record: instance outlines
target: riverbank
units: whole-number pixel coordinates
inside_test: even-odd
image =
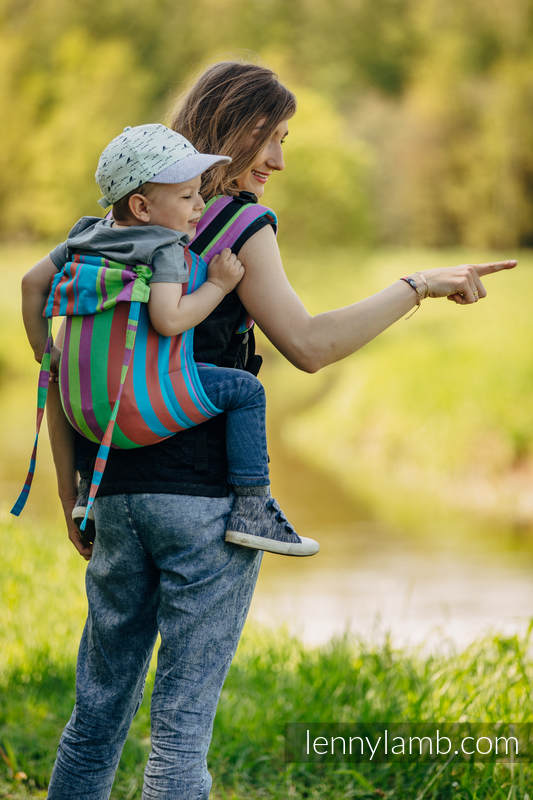
[[[459,307],[444,300],[428,300],[410,320],[401,320],[360,352],[312,376],[300,372],[279,356],[260,334],[258,348],[266,357],[261,377],[267,388],[269,435],[282,459],[306,462],[312,470],[336,486],[359,515],[398,530],[399,535],[440,537],[452,528],[460,539],[477,526],[483,536],[491,528],[498,536],[502,530],[533,539],[533,422],[530,411],[533,404],[533,350],[533,320],[529,302],[533,280],[533,251],[518,252],[518,269],[485,279],[489,297],[474,306]],[[0,473],[0,491],[7,499],[17,494],[31,449],[37,369],[25,340],[17,298],[21,274],[48,248],[44,245],[2,245],[0,259],[5,291],[0,299],[0,331],[4,345],[0,358],[0,408],[4,422],[0,427],[0,443],[4,456]],[[355,254],[343,249],[329,251],[327,277],[324,281],[323,261],[285,247],[289,278],[312,314],[366,297],[412,269],[502,257],[509,254],[394,249]],[[54,483],[44,443],[33,496],[47,493]],[[274,482],[283,483],[287,470],[276,459],[272,463]]]
[[[426,536],[433,529],[436,539],[452,528],[459,538],[476,526],[486,535],[488,529],[529,536],[533,530],[533,424],[530,410],[533,403],[533,353],[530,346],[533,336],[533,320],[528,301],[533,283],[533,254],[520,253],[518,269],[484,279],[489,297],[474,306],[460,307],[443,300],[427,300],[412,318],[400,321],[358,353],[311,376],[298,373],[262,340],[260,347],[268,355],[262,376],[267,388],[272,431],[282,447],[327,476],[366,515],[404,534]],[[495,254],[454,251],[384,250],[357,260],[346,251],[333,252],[328,268],[328,282],[312,281],[303,256],[296,254],[286,260],[294,269],[301,295],[312,314],[360,299],[414,269],[501,257]]]
[[[452,800],[524,800],[527,791],[533,794],[532,765],[441,763],[365,763],[315,764],[285,763],[285,725],[292,723],[345,723],[444,722],[533,723],[529,699],[532,690],[531,631],[522,636],[497,634],[475,641],[467,647],[432,653],[420,647],[395,647],[387,636],[378,643],[362,638],[338,637],[319,647],[308,647],[281,630],[270,632],[250,621],[223,691],[209,760],[215,783],[214,800],[385,798]],[[60,526],[5,517],[0,520],[0,642],[0,798],[44,798],[60,732],[69,716],[74,698],[75,655],[86,612],[83,584],[85,564],[68,542]],[[149,701],[154,672],[152,663],[145,699],[127,741],[112,800],[140,800],[143,767],[149,748]]]
[[[525,254],[520,271],[486,280],[490,298],[474,308],[458,309],[445,302],[427,302],[414,318],[399,324],[359,354],[314,376],[302,375],[266,349],[265,381],[268,389],[275,490],[287,511],[296,494],[307,508],[297,512],[297,524],[326,526],[333,505],[344,521],[353,519],[385,529],[399,541],[409,535],[415,544],[427,537],[440,541],[483,542],[504,553],[510,536],[529,540],[530,522],[515,503],[529,503],[530,485],[526,480],[518,495],[505,489],[517,474],[529,475],[531,460],[531,317],[528,304],[532,257]],[[286,722],[327,722],[479,720],[530,721],[531,667],[528,636],[494,635],[452,652],[432,654],[382,641],[340,639],[312,649],[280,633],[252,633],[251,625],[224,689],[209,762],[215,778],[215,800],[386,798],[450,800],[522,800],[533,791],[531,767],[494,765],[342,764],[286,764],[282,756]],[[0,255],[6,290],[0,301],[0,324],[5,345],[0,360],[2,426],[0,440],[2,450],[0,536],[0,798],[43,798],[59,734],[71,710],[76,647],[85,617],[83,574],[85,565],[67,541],[58,512],[46,435],[42,436],[35,486],[23,518],[17,521],[6,513],[21,486],[31,449],[37,369],[24,339],[16,298],[20,275],[42,252],[36,248],[5,248]],[[293,282],[313,313],[362,297],[418,265],[434,266],[468,260],[468,253],[437,253],[365,255],[356,265],[346,252],[331,255],[328,284],[314,279],[321,265],[287,258]],[[149,734],[148,692],[126,748],[113,799],[138,799]],[[288,587],[295,569],[285,562],[278,569]],[[333,545],[324,541],[320,558],[328,559]],[[358,580],[356,551],[350,581]]]
[[[497,730],[496,723],[532,723],[529,702],[533,670],[528,655],[529,639],[495,637],[475,643],[463,651],[447,657],[422,657],[415,651],[399,651],[385,644],[378,649],[356,640],[339,639],[317,649],[309,649],[280,632],[274,636],[248,630],[225,685],[215,725],[209,763],[214,780],[213,800],[258,800],[370,798],[417,800],[524,800],[533,790],[533,770],[530,763],[500,763],[442,758],[426,762],[385,757],[379,764],[370,759],[315,763],[288,763],[285,759],[286,724],[304,723],[316,733],[329,723],[343,723],[343,730],[354,734],[370,723],[379,723],[373,731],[401,722],[427,722],[427,730],[455,731],[445,723],[468,722],[484,722],[483,733]],[[70,712],[73,699],[74,662],[61,656],[61,642],[56,641],[46,650],[29,652],[24,662],[2,674],[0,685],[0,798],[44,798],[60,731]],[[112,796],[113,800],[140,800],[143,768],[149,749],[149,699],[153,678],[151,670],[145,699],[127,740]],[[420,733],[410,725],[404,732]]]

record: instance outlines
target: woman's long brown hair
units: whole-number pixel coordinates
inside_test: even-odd
[[[233,159],[230,164],[212,168],[202,175],[202,193],[206,201],[218,194],[235,194],[238,190],[235,182],[236,178],[250,168],[257,154],[282,120],[290,118],[296,110],[296,101],[294,95],[280,83],[275,73],[269,69],[249,63],[231,62],[221,62],[212,66],[204,72],[181,102],[172,119],[171,127],[186,137],[200,152],[227,155]],[[259,119],[265,120],[258,135],[253,133]]]

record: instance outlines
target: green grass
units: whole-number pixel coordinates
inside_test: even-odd
[[[301,722],[436,721],[533,721],[529,700],[533,675],[529,637],[490,637],[462,651],[436,655],[394,648],[386,641],[378,646],[346,637],[312,650],[281,631],[276,634],[247,629],[222,695],[209,761],[215,784],[214,797],[241,800],[300,798],[459,798],[493,799],[525,798],[526,791],[533,793],[533,772],[529,765],[508,766],[454,764],[443,768],[443,764],[286,764],[284,760],[284,731],[286,723]],[[75,651],[85,617],[85,602],[82,589],[84,564],[68,543],[60,525],[4,519],[0,523],[0,608],[0,641],[0,797],[44,797],[60,732],[69,716],[73,701]],[[149,748],[149,699],[153,676],[151,669],[145,698],[125,748],[112,797],[119,800],[140,798],[143,768]]]
[[[427,300],[412,319],[400,321],[358,353],[312,376],[298,372],[261,339],[259,348],[266,356],[262,377],[267,387],[270,428],[285,450],[297,455],[319,472],[328,472],[367,514],[393,527],[425,534],[438,522],[435,536],[452,527],[458,531],[471,526],[529,530],[533,524],[530,488],[533,477],[533,349],[533,316],[529,307],[533,282],[533,252],[524,251],[517,269],[484,279],[490,296],[474,306],[460,307],[445,300]],[[24,271],[46,251],[46,246],[3,246],[0,250],[4,289],[0,302],[0,330],[3,344],[0,360],[0,447],[5,455],[0,470],[0,492],[8,502],[17,493],[32,443],[37,369],[25,340],[18,304],[19,281]],[[360,299],[416,268],[498,258],[508,254],[460,251],[386,250],[353,254],[345,250],[329,252],[326,271],[322,260],[287,251],[287,272],[310,311],[315,313]],[[34,497],[44,504],[54,485],[47,449],[44,435]],[[279,464],[272,463],[274,478]]]
[[[531,298],[532,255],[524,254],[519,271],[488,279],[489,299],[474,308],[459,309],[444,301],[427,302],[411,321],[400,322],[358,355],[315,376],[301,375],[266,349],[265,379],[269,393],[270,419],[282,444],[340,483],[367,513],[411,532],[450,529],[450,519],[457,535],[511,525],[530,527],[533,367]],[[396,800],[522,800],[533,795],[531,766],[379,764],[284,764],[284,727],[287,722],[447,721],[531,721],[531,644],[529,639],[494,637],[475,643],[462,652],[435,655],[343,638],[312,650],[285,635],[248,630],[222,694],[210,756],[215,800],[390,798]],[[5,290],[0,300],[0,327],[3,345],[0,361],[0,445],[3,454],[0,481],[0,798],[44,798],[58,738],[72,708],[75,654],[85,615],[84,564],[66,539],[57,504],[46,436],[42,436],[36,484],[23,520],[15,520],[6,512],[22,484],[32,443],[37,368],[25,343],[16,298],[20,276],[47,248],[20,246],[0,250]],[[286,259],[294,284],[313,313],[360,298],[413,268],[472,260],[472,253],[404,253],[397,251],[355,258],[342,251],[331,256],[327,273],[296,255]],[[149,747],[149,702],[152,668],[145,700],[128,738],[112,797],[116,800],[140,798],[143,767]]]
[[[461,307],[444,300],[427,300],[411,319],[400,321],[358,353],[312,376],[299,374],[273,351],[269,349],[264,379],[267,386],[271,423],[288,451],[332,477],[370,515],[392,527],[426,534],[435,527],[436,537],[452,526],[463,533],[464,525],[525,530],[533,527],[533,511],[530,490],[533,473],[533,317],[530,306],[533,283],[533,253],[519,253],[519,268],[485,278],[489,297],[474,306]],[[312,313],[358,300],[418,267],[429,267],[502,257],[488,253],[403,251],[394,250],[362,255],[358,261],[344,250],[333,255],[327,277],[317,282],[307,275],[303,256],[293,258],[297,286]]]

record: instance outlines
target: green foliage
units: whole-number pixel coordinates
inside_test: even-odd
[[[435,516],[443,474],[448,475],[446,505],[487,498],[494,504],[489,514],[521,495],[505,493],[530,464],[533,436],[531,425],[531,321],[528,288],[533,263],[525,253],[517,271],[487,279],[488,299],[474,308],[459,308],[443,301],[428,301],[412,320],[402,322],[355,357],[312,378],[267,357],[267,382],[273,390],[269,399],[280,434],[290,446],[311,457],[352,492],[356,483],[369,499],[372,514],[398,524],[401,509],[424,527]],[[343,639],[313,650],[284,635],[249,629],[222,694],[209,761],[214,778],[214,800],[329,800],[333,798],[420,798],[438,800],[518,800],[533,790],[531,765],[506,766],[453,764],[440,771],[430,765],[284,764],[284,724],[299,721],[443,720],[530,721],[531,639],[495,636],[475,643],[462,652],[432,655],[416,650],[397,650],[389,644]],[[6,511],[21,486],[31,448],[37,368],[25,343],[16,299],[20,277],[47,249],[43,246],[3,247],[0,252],[4,291],[0,299],[0,315],[7,373],[1,393],[2,507],[0,526],[0,797],[44,799],[58,739],[73,704],[75,653],[87,610],[82,581],[85,564],[67,540],[56,502],[46,437],[42,435],[36,484],[23,519],[14,520]],[[416,266],[434,266],[471,260],[471,252],[387,251],[359,256],[355,275],[352,249],[334,251],[328,266],[329,281],[322,281],[323,259],[300,251],[287,254],[288,269],[312,312],[362,297]],[[113,791],[114,800],[134,800],[141,797],[142,774],[149,747],[149,698],[154,673],[151,669],[145,700],[131,730]],[[480,482],[467,483],[493,474],[488,492],[478,493]]]
[[[516,270],[485,278],[488,297],[474,307],[460,307],[445,300],[427,300],[411,319],[401,321],[353,356],[327,368],[316,377],[300,376],[274,350],[262,375],[274,408],[276,432],[288,450],[334,479],[357,503],[372,510],[371,514],[396,529],[420,531],[423,536],[440,524],[439,537],[447,526],[458,533],[477,520],[492,521],[504,527],[531,528],[533,521],[530,492],[533,469],[533,427],[531,415],[533,362],[530,344],[533,332],[529,297],[533,264],[529,253],[523,252]],[[362,299],[415,269],[471,262],[474,253],[387,250],[355,257],[346,249],[329,258],[327,282],[323,281],[319,261],[310,263],[300,251],[286,253],[287,269],[298,277],[293,283],[313,314]],[[489,260],[489,254],[477,253],[481,261]],[[291,386],[289,400],[284,400],[287,384]]]
[[[16,118],[10,130],[11,147],[2,153],[4,172],[11,181],[3,200],[7,202],[0,218],[3,231],[24,230],[46,235],[65,233],[64,228],[81,215],[97,211],[98,191],[92,176],[103,144],[123,128],[123,120],[139,121],[144,100],[152,85],[146,74],[137,74],[133,68],[133,60],[127,43],[119,41],[97,42],[82,28],[72,27],[60,35],[49,55],[46,71],[40,65],[32,75],[26,70],[12,73],[10,85],[4,88],[4,103],[10,100],[9,93],[27,96],[22,120]],[[16,56],[23,61],[27,45],[23,38],[18,38]],[[16,174],[10,171],[8,161],[14,153],[21,166]],[[27,149],[21,148],[21,142],[27,142]]]
[[[205,65],[219,59],[240,58],[262,61],[278,69],[284,81],[299,88],[302,121],[294,119],[294,136],[302,140],[288,145],[288,170],[273,189],[271,203],[280,202],[282,236],[315,245],[318,237],[309,221],[319,208],[330,236],[357,245],[375,235],[383,242],[430,245],[513,246],[533,243],[532,76],[533,0],[488,4],[480,0],[451,4],[441,0],[297,0],[293,2],[250,0],[208,0],[178,5],[170,0],[140,4],[132,0],[110,0],[95,12],[90,0],[29,0],[24,3],[5,0],[0,5],[0,101],[9,121],[4,127],[0,163],[4,185],[0,234],[60,237],[79,214],[96,212],[97,191],[92,178],[99,151],[123,126],[165,118],[173,100]]]
[[[265,194],[265,202],[272,206],[279,218],[280,243],[297,243],[302,247],[321,246],[326,255],[329,241],[339,245],[367,241],[373,236],[367,192],[371,158],[368,148],[348,136],[341,118],[332,103],[312,91],[303,89],[297,92],[299,102],[297,115],[289,122],[289,134],[285,147],[286,162],[291,166],[284,175],[274,175]]]
[[[531,722],[530,710],[522,701],[530,694],[532,677],[528,637],[490,637],[473,644],[464,651],[430,656],[416,650],[396,650],[386,641],[380,646],[344,637],[312,650],[280,631],[276,634],[247,630],[221,696],[208,763],[214,779],[213,797],[237,800],[328,798],[414,797],[491,799],[523,796],[533,785],[531,764],[516,765],[511,771],[506,765],[482,764],[353,763],[327,764],[285,763],[284,738],[286,723],[335,721],[351,725],[373,722],[422,721],[442,723],[465,719],[489,723],[498,721]],[[6,670],[0,661],[0,791],[13,798],[43,797],[54,758],[58,737],[70,713],[74,697],[74,659],[63,655],[64,645],[70,654],[72,643],[56,633],[53,648],[21,650],[20,659]],[[113,791],[115,800],[134,800],[141,797],[142,774],[149,747],[149,701],[154,677],[151,669],[145,698],[126,743]],[[48,596],[40,589],[19,599],[19,609],[29,605],[35,612]],[[78,587],[60,593],[64,616],[75,617],[70,603]],[[9,567],[17,574],[19,561],[8,557]],[[45,637],[47,620],[39,619]],[[21,644],[28,642],[28,634],[21,634]]]

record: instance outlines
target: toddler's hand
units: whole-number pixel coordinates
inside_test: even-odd
[[[210,261],[208,267],[208,281],[215,284],[227,294],[234,289],[244,275],[244,267],[238,259],[229,248],[225,248],[221,253],[214,256]]]

